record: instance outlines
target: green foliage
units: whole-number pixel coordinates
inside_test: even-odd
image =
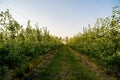
[[[112,72],[113,71],[115,74],[117,74],[117,76],[119,77],[120,74],[120,67],[119,66],[120,66],[120,52],[118,52],[112,56],[106,59],[107,64],[106,64],[107,67],[109,72]],[[113,70],[111,71],[111,70]]]
[[[27,68],[28,66],[26,65],[34,59],[41,55],[43,55],[49,52],[50,51],[55,49],[62,45],[62,42],[49,34],[49,31],[47,31],[47,28],[39,29],[39,27],[37,23],[35,26],[37,28],[32,28],[31,24],[30,26],[30,21],[28,21],[27,26],[27,28],[25,29],[21,26],[20,25],[16,20],[14,20],[12,16],[9,12],[9,10],[0,13],[0,61],[0,75],[4,75],[5,69],[3,68],[7,67],[8,68],[8,72],[12,70],[15,71],[17,71],[12,74],[17,73],[19,77],[20,76],[24,74],[24,70],[28,69]],[[1,78],[3,76],[0,76],[0,80]],[[25,66],[22,65],[26,64],[25,65]],[[24,69],[25,67],[26,69]]]
[[[70,39],[68,43],[67,44],[76,50],[80,51],[80,52],[90,56],[91,57],[96,59],[99,63],[100,64],[105,66],[106,68],[111,70],[111,73],[114,73],[118,75],[117,73],[120,73],[120,67],[119,69],[120,63],[120,55],[119,55],[115,52],[119,52],[120,50],[120,14],[120,10],[117,9],[117,7],[114,7],[113,10],[112,15],[111,17],[107,17],[104,19],[101,18],[97,19],[97,20],[94,27],[92,29],[89,24],[88,29],[84,28],[83,33],[84,34],[79,34]]]

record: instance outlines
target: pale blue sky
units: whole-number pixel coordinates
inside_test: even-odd
[[[0,11],[5,11],[3,10],[9,9],[13,16],[20,24],[25,25],[28,19],[32,21],[31,22],[32,25],[38,22],[40,27],[47,27],[51,34],[53,35],[65,37],[66,36],[74,36],[72,35],[79,33],[77,32],[82,32],[83,28],[83,27],[87,27],[88,23],[89,24],[93,25],[95,22],[97,18],[104,18],[111,15],[112,11],[112,7],[115,5],[120,5],[120,0],[0,0]]]

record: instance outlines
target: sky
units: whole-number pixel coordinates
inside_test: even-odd
[[[32,27],[33,26],[37,23],[38,23],[40,28],[45,27],[47,27],[50,32],[50,34],[55,35],[59,37],[67,37],[65,36],[71,37],[80,32],[82,33],[83,29],[83,27],[87,27],[89,24],[94,25],[94,22],[95,24],[97,18],[104,18],[110,16],[111,16],[112,12],[112,7],[114,7],[116,5],[120,6],[120,0],[0,0],[0,11],[4,11],[7,9],[9,9],[11,13],[15,20],[17,20],[21,25],[26,26],[28,20],[32,21],[31,22]]]

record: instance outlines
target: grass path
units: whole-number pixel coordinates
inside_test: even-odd
[[[81,61],[80,58],[82,56],[77,55],[80,53],[77,53],[70,49],[66,46],[64,46],[59,49],[58,50],[54,56],[54,57],[49,60],[49,63],[47,63],[47,66],[42,68],[40,68],[35,71],[33,71],[35,72],[28,77],[30,78],[26,80],[108,80],[110,78],[106,77],[109,78],[107,79],[102,76],[98,76],[100,75],[94,70],[90,70],[92,69],[88,67],[88,65],[83,64],[86,62]],[[83,57],[82,59],[84,59]]]

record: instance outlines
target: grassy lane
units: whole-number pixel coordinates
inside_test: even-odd
[[[65,47],[61,47],[57,52],[54,57],[54,59],[53,57],[51,61],[47,66],[47,67],[40,69],[35,72],[30,76],[29,80],[102,80],[101,78],[96,75],[96,73],[88,69],[88,67],[84,66],[80,60],[75,56],[73,52],[71,52],[71,51],[68,47],[64,46]]]
[[[61,47],[57,52],[56,54],[50,63],[45,69],[44,67],[44,70],[37,71],[37,75],[36,73],[31,76],[30,80],[70,80],[71,74],[70,70],[69,57],[67,57],[66,53],[65,55],[66,51],[65,47]]]
[[[78,61],[80,60],[72,53],[68,47],[66,47],[66,53],[69,58],[69,62],[71,66],[70,68],[72,72],[72,77],[74,78],[70,80],[102,80],[96,76],[95,73],[90,70],[85,66],[80,62],[82,61]]]

